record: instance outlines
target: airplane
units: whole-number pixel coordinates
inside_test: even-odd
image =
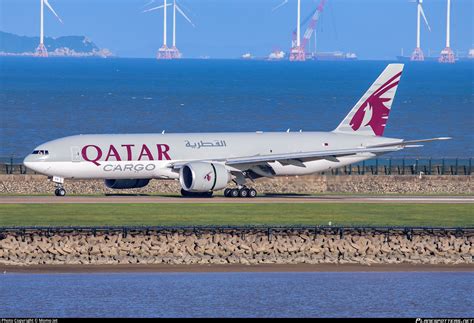
[[[211,133],[104,134],[74,135],[50,141],[40,145],[24,159],[24,166],[47,176],[56,184],[55,196],[65,196],[64,179],[103,179],[107,187],[114,189],[128,189],[145,187],[153,179],[168,179],[179,180],[182,188],[180,193],[185,197],[211,197],[215,191],[224,189],[224,197],[257,197],[257,190],[247,186],[248,182],[264,177],[305,175],[333,169],[373,158],[383,154],[413,147],[420,147],[421,143],[452,138],[442,137],[408,141],[396,138],[383,137],[384,132],[403,69],[404,64],[389,64],[336,128],[329,132],[275,132]],[[230,182],[236,183],[236,188],[227,188]]]

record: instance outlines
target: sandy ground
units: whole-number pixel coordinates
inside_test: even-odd
[[[316,265],[304,264],[285,265],[277,264],[243,265],[165,265],[161,264],[151,265],[143,265],[138,264],[134,265],[46,265],[24,266],[14,266],[0,265],[0,274],[17,273],[113,273],[176,272],[474,272],[474,264],[444,265],[423,265],[401,264],[381,264],[368,266],[366,265],[342,264],[338,265],[332,264],[320,264]]]
[[[268,195],[255,198],[227,198],[223,197],[201,198],[190,198],[162,196],[126,195],[110,195],[106,196],[67,196],[63,197],[49,196],[0,196],[0,204],[25,203],[126,203],[447,203],[451,204],[462,203],[474,203],[474,196],[355,196],[351,195],[347,196],[343,195],[319,196],[305,195]]]

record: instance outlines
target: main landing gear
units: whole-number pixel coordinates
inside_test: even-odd
[[[253,188],[248,188],[244,186],[239,189],[240,188],[236,188],[230,189],[232,188],[226,188],[224,191],[224,196],[227,197],[235,198],[239,197],[244,198],[255,198],[257,195],[257,191]]]

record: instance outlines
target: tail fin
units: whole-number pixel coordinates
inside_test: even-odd
[[[404,64],[389,64],[372,85],[356,104],[345,118],[333,132],[337,132],[354,134],[382,136],[387,122],[392,104],[401,76]]]

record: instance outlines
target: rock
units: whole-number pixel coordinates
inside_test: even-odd
[[[246,229],[243,235],[235,230],[219,233],[203,232],[198,236],[181,231],[152,233],[148,235],[138,232],[123,239],[120,234],[101,233],[94,237],[85,233],[58,233],[50,237],[39,234],[20,236],[7,234],[0,242],[0,264],[57,264],[66,263],[117,264],[124,263],[137,264],[163,263],[170,264],[213,264],[236,263],[252,264],[271,263],[287,264],[300,263],[364,263],[368,265],[375,263],[398,263],[402,262],[413,263],[473,263],[474,248],[471,236],[456,237],[451,233],[440,233],[420,232],[413,236],[412,242],[404,235],[392,234],[388,235],[371,232],[353,233],[347,231],[343,237],[327,232],[314,236],[306,230],[283,230],[272,232],[272,239],[269,241],[266,230]]]
[[[47,252],[54,255],[59,255],[59,254],[54,247],[55,246],[51,246],[51,247],[47,249]]]

